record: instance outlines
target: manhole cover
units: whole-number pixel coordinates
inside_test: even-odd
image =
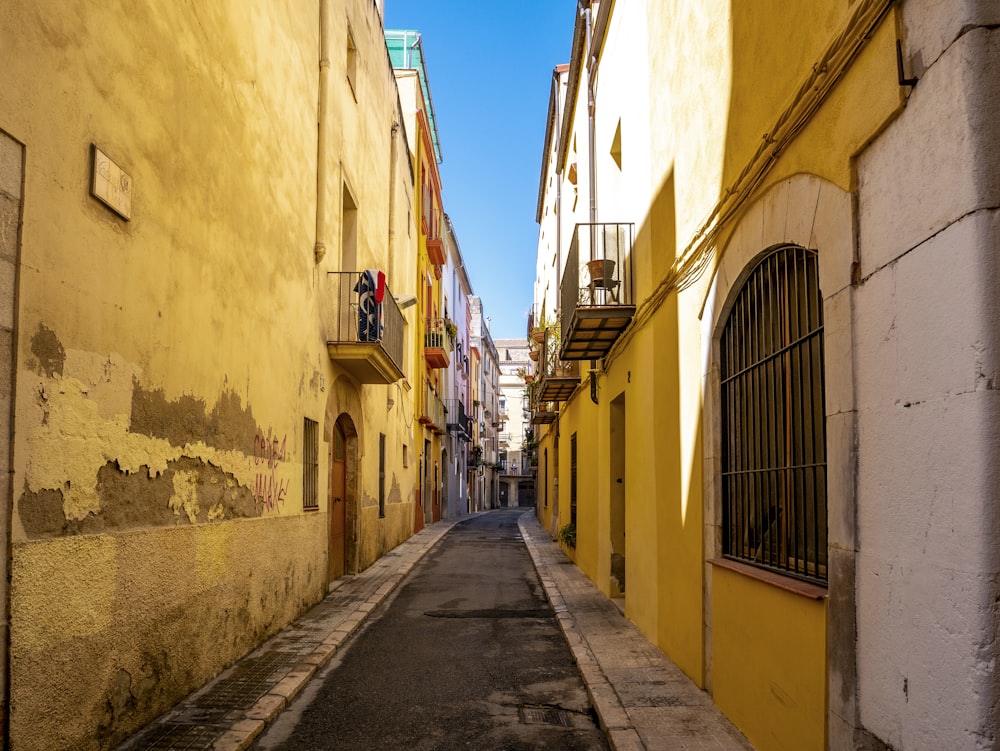
[[[561,709],[549,707],[539,707],[523,706],[519,708],[519,712],[522,722],[529,724],[539,724],[554,725],[566,727],[572,727],[572,722],[568,713]]]

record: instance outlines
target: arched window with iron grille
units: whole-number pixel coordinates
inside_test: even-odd
[[[720,337],[720,363],[722,430],[723,556],[815,582],[827,582],[827,502],[822,301],[816,252],[797,246],[779,246],[761,258],[738,289]]]

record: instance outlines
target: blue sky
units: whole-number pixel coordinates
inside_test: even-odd
[[[461,0],[385,0],[385,28],[421,31],[429,85],[438,129],[443,160],[441,164],[444,209],[453,222],[474,290],[483,299],[484,313],[492,319],[490,329],[494,338],[523,338],[526,334],[526,317],[531,305],[538,231],[535,215],[551,74],[555,66],[569,61],[577,0],[545,0],[502,4]]]

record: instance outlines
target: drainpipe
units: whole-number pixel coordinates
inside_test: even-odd
[[[394,227],[395,219],[395,188],[397,168],[398,146],[400,123],[394,118],[391,128],[390,153],[390,169],[388,207],[389,220],[388,239],[389,257],[394,258],[395,231]],[[326,0],[322,0],[325,4]]]
[[[328,19],[329,11],[328,0],[320,0],[319,37],[320,46],[317,127],[317,193],[316,216],[316,239],[314,249],[315,264],[319,264],[325,256],[326,252],[327,218],[326,214],[327,168],[327,139],[325,123],[325,116],[328,96],[330,63],[328,44]]]
[[[561,288],[563,272],[561,249],[561,230],[562,218],[561,187],[562,175],[558,155],[559,149],[557,146],[556,214],[556,247],[557,259],[556,268],[557,272],[556,297],[556,309],[553,314],[555,319],[558,320],[559,312],[558,308],[561,301]],[[553,97],[555,104],[555,134],[561,134],[561,103],[560,99],[561,85],[558,70],[553,70]]]
[[[590,234],[591,256],[594,242],[593,227],[597,219],[595,121],[595,105],[593,84],[592,79],[593,69],[596,59],[592,49],[592,0],[583,8],[585,27],[586,79],[588,111],[588,182],[589,204],[589,220],[592,226]],[[598,377],[597,360],[591,360],[590,375],[590,398],[595,405],[599,404],[598,391]]]

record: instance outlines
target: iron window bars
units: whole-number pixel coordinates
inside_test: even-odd
[[[827,578],[827,480],[825,436],[823,327],[817,253],[797,246],[781,246],[763,258],[744,282],[729,314],[720,341],[721,360],[723,556],[807,580],[825,583]]]

